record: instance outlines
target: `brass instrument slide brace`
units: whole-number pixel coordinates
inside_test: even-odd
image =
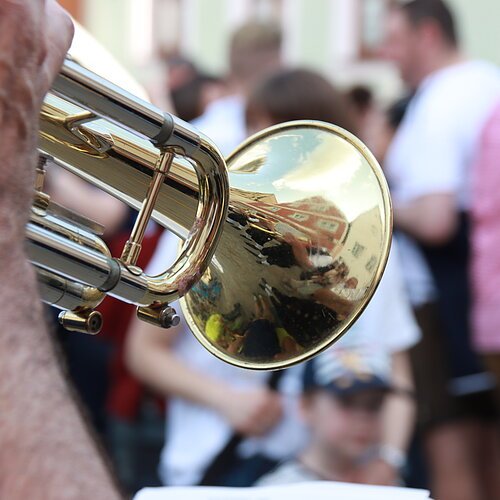
[[[48,156],[43,154],[39,154],[36,171],[35,182],[35,190],[42,193],[44,184],[46,172],[45,166],[47,161],[49,158]]]
[[[142,242],[159,194],[161,187],[173,161],[174,155],[169,152],[163,152],[159,159],[158,164],[151,181],[147,193],[137,217],[129,239],[125,245],[120,259],[126,266],[135,266],[142,247]]]
[[[48,207],[50,202],[50,198],[43,190],[45,180],[46,172],[45,166],[50,157],[44,154],[40,154],[38,159],[37,166],[35,173],[35,190],[32,210],[37,214],[44,215]]]

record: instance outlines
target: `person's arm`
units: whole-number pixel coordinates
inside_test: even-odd
[[[3,0],[0,4],[0,147],[2,158],[0,165],[0,441],[0,497],[16,499],[27,498],[101,499],[111,500],[120,498],[110,475],[76,407],[59,365],[45,325],[33,270],[24,253],[25,226],[33,194],[38,122],[42,99],[61,65],[72,36],[71,20],[54,0]]]
[[[453,235],[457,229],[458,221],[458,215],[455,198],[454,194],[446,193],[434,193],[419,198],[408,204],[394,207],[394,226],[424,244],[438,246],[446,243]]]
[[[0,261],[8,265],[0,265],[0,301],[2,305],[0,341],[0,413],[0,467],[2,471],[0,482],[0,497],[13,499],[30,498],[100,499],[111,500],[121,498],[106,465],[78,409],[60,366],[43,319],[42,308],[32,267],[26,260],[23,250],[19,245],[2,245]]]
[[[403,351],[392,354],[392,383],[395,389],[395,393],[387,398],[383,411],[383,426],[380,452],[380,456],[367,467],[363,475],[363,482],[369,484],[392,485],[396,484],[400,473],[399,469],[403,464],[414,428],[415,416],[415,404],[411,394],[413,390],[413,382],[410,365],[408,351]]]
[[[191,333],[180,329],[176,332],[174,328],[167,331],[136,319],[132,324],[127,336],[126,361],[129,368],[139,379],[165,396],[173,396],[185,399],[202,406],[210,408],[225,417],[234,430],[247,435],[262,435],[276,424],[281,416],[282,408],[280,396],[265,387],[250,389],[235,389],[229,381],[216,379],[209,373],[194,370],[176,356],[172,346],[177,335],[191,335]]]
[[[394,395],[389,396],[384,409],[384,427],[382,441],[386,445],[404,452],[407,450],[414,429],[415,417],[415,402],[413,396],[414,387],[408,351],[401,351],[392,354],[392,382],[395,389]]]

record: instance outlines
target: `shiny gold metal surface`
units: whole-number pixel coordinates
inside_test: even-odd
[[[45,300],[57,306],[62,303],[53,297],[65,296],[69,283],[82,284],[139,306],[165,309],[165,305],[186,293],[207,267],[220,236],[228,205],[228,183],[224,159],[211,141],[186,123],[133,96],[80,66],[72,60],[67,60],[53,87],[45,99],[40,116],[40,138],[39,147],[44,159],[48,159],[106,191],[140,212],[121,258],[112,258],[107,251],[87,243],[95,225],[82,223],[82,219],[68,211],[59,210],[61,224],[54,226],[54,218],[44,209],[50,206],[50,199],[39,190],[44,186],[41,172],[37,181],[37,198],[27,230],[28,240],[27,248],[31,260],[37,267],[62,279],[45,279],[42,289]],[[177,261],[158,276],[148,276],[135,266],[146,227],[150,218],[171,229],[186,241]],[[160,311],[158,318],[167,318],[166,314]]]
[[[323,350],[345,333],[364,309],[374,292],[385,267],[391,240],[392,212],[388,189],[381,170],[373,156],[357,138],[342,129],[320,122],[293,122],[265,130],[248,140],[227,158],[231,191],[229,213],[219,245],[208,269],[201,279],[182,299],[183,312],[198,340],[211,352],[228,363],[250,369],[278,369],[303,361]]]
[[[278,369],[310,358],[340,337],[359,316],[376,289],[387,259],[391,235],[391,205],[385,180],[375,159],[357,138],[337,127],[319,122],[293,122],[268,129],[247,140],[227,160],[229,170],[215,145],[189,125],[114,86],[68,60],[42,108],[39,150],[48,158],[139,211],[139,217],[121,258],[113,258],[98,235],[103,228],[58,206],[42,193],[43,172],[37,177],[37,197],[27,229],[27,251],[37,270],[44,300],[71,313],[63,314],[63,322],[75,330],[96,332],[99,321],[91,312],[106,294],[137,305],[139,318],[167,328],[180,320],[169,304],[182,296],[182,306],[189,325],[200,342],[222,360],[248,369]],[[175,263],[158,276],[149,276],[135,265],[148,219],[152,218],[185,241]]]
[[[92,335],[100,333],[103,321],[101,313],[97,311],[89,310],[85,310],[81,311],[65,311],[59,314],[59,319],[64,328],[69,331],[73,331],[85,333]]]

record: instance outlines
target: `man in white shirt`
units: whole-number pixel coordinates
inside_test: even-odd
[[[470,348],[468,336],[468,265],[467,214],[469,207],[469,175],[481,131],[500,96],[500,72],[489,63],[467,60],[460,51],[452,12],[442,0],[412,0],[399,3],[390,10],[387,21],[385,47],[386,55],[396,63],[405,82],[415,94],[386,158],[386,172],[393,194],[395,227],[408,235],[403,249],[403,263],[417,270],[423,284],[430,273],[435,283],[440,318],[448,347],[450,363],[454,377],[450,384],[455,394],[474,394],[456,417],[484,417],[474,412],[482,406],[478,394],[488,388],[488,378],[484,376]],[[433,427],[433,433],[428,432],[426,442],[435,489],[433,495],[444,500],[478,498],[499,487],[479,478],[475,471],[482,467],[473,461],[471,450],[467,448],[467,436],[474,436],[475,443],[484,442],[483,455],[488,453],[486,440],[481,437],[487,426],[480,427],[477,420],[469,420],[469,424],[455,422]],[[419,300],[424,303],[432,299],[432,283]]]
[[[242,26],[233,34],[230,45],[230,70],[228,81],[230,95],[218,99],[210,104],[202,115],[194,120],[192,124],[213,140],[224,155],[228,155],[247,137],[245,121],[245,106],[246,96],[257,82],[279,68],[281,59],[281,33],[279,28],[270,22],[259,22],[253,21]]]

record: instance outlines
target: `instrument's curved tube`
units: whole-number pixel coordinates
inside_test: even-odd
[[[185,294],[204,272],[211,259],[220,236],[227,212],[229,192],[226,168],[223,157],[211,141],[177,117],[160,111],[152,105],[135,97],[70,60],[66,61],[42,109],[41,151],[57,158],[61,165],[72,169],[69,162],[65,165],[64,154],[60,155],[60,137],[44,130],[44,125],[63,129],[73,140],[73,151],[88,143],[89,154],[113,157],[113,151],[103,151],[107,148],[84,134],[83,125],[103,119],[155,145],[156,152],[147,168],[151,180],[144,203],[137,199],[130,203],[144,212],[144,216],[134,229],[129,247],[120,260],[111,258],[94,249],[82,247],[70,238],[54,234],[41,225],[31,221],[28,226],[28,248],[32,261],[40,267],[48,270],[57,269],[60,274],[86,283],[128,302],[143,306],[170,302]],[[176,262],[160,276],[152,277],[146,275],[134,265],[147,222],[152,214],[157,196],[165,181],[173,160],[177,155],[189,159],[197,178],[196,196],[197,206],[193,225],[185,237],[185,244]],[[68,101],[85,110],[85,113],[61,115],[61,109],[68,106]],[[80,146],[75,143],[75,138],[81,141]]]

